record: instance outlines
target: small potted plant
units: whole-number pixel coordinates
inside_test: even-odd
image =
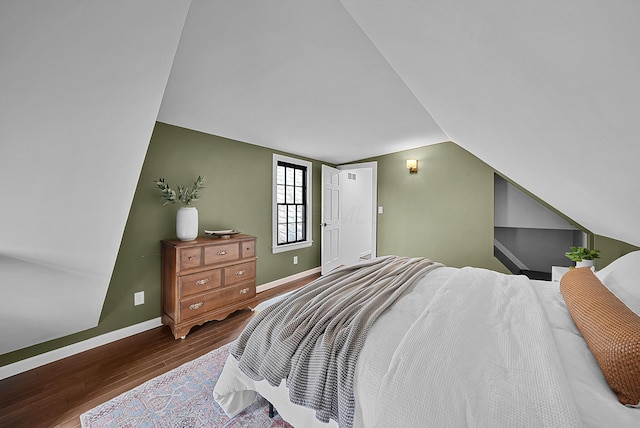
[[[180,185],[177,186],[177,192],[171,188],[169,184],[165,182],[164,178],[158,179],[155,183],[161,193],[161,199],[163,202],[163,206],[171,204],[175,204],[179,202],[182,206],[178,211],[176,217],[176,231],[178,239],[185,241],[190,241],[196,239],[198,235],[198,212],[196,208],[190,205],[199,199],[199,191],[204,188],[203,184],[206,179],[202,176],[198,176],[191,188]]]
[[[579,247],[572,246],[570,251],[565,253],[565,256],[576,263],[576,267],[593,267],[595,258],[599,258],[599,252],[601,251],[596,249],[590,250],[584,247],[579,246]]]

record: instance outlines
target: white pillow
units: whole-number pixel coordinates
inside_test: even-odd
[[[619,258],[601,270],[595,273],[602,283],[628,307],[640,316],[640,251],[634,251]]]

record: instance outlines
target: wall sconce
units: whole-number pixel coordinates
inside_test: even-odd
[[[419,172],[418,171],[418,161],[415,159],[408,159],[410,160],[406,160],[406,168],[409,169],[410,174]]]

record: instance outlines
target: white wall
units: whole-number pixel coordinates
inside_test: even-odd
[[[495,204],[495,227],[551,229],[578,230],[573,225],[523,192],[507,181],[499,177],[496,177],[494,190]]]
[[[0,181],[3,187],[3,206],[0,212],[0,324],[0,354],[93,327],[97,325],[141,168],[163,95],[190,2],[186,0],[91,1],[71,0],[3,0],[0,4],[0,56],[2,63],[0,74]]]

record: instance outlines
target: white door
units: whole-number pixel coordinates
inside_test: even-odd
[[[322,276],[341,265],[341,256],[340,235],[342,208],[342,188],[340,171],[322,164],[322,187],[323,191],[322,204],[321,237],[321,270]]]

